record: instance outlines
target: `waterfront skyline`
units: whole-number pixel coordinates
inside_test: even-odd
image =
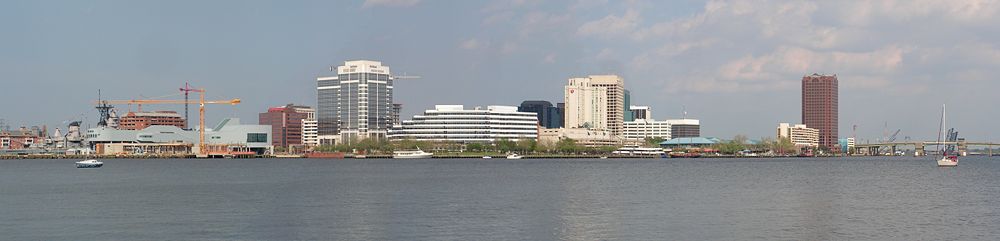
[[[560,101],[566,78],[596,74],[616,74],[624,77],[634,105],[651,106],[659,119],[681,118],[683,109],[704,123],[703,136],[729,138],[740,133],[754,138],[772,136],[775,123],[798,119],[800,77],[815,73],[838,74],[841,82],[839,136],[849,138],[856,123],[860,139],[880,138],[886,121],[890,130],[903,129],[901,136],[932,140],[936,134],[940,103],[949,104],[950,123],[971,140],[989,140],[1000,112],[977,103],[1000,103],[992,94],[1000,85],[990,70],[1000,66],[1000,36],[991,28],[998,23],[998,3],[963,1],[895,1],[839,3],[713,1],[709,2],[597,1],[393,1],[343,2],[269,2],[265,1],[215,2],[13,2],[0,9],[0,22],[6,37],[0,40],[0,72],[7,101],[21,100],[24,104],[6,104],[0,116],[13,127],[43,124],[64,130],[67,123],[85,113],[88,124],[96,123],[97,115],[90,102],[101,88],[106,98],[125,99],[171,95],[186,81],[208,90],[210,99],[243,98],[241,106],[208,106],[208,124],[231,116],[251,120],[265,108],[292,103],[316,106],[315,78],[330,73],[327,68],[355,58],[382,61],[399,74],[423,75],[423,79],[398,80],[394,100],[405,105],[402,116],[412,116],[437,104],[516,105],[524,100]],[[158,106],[156,110],[184,110],[181,106]]]

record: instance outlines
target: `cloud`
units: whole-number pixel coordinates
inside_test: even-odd
[[[908,86],[900,94],[918,94],[940,83],[942,79],[983,80],[986,75],[980,69],[1000,68],[1000,53],[993,42],[984,40],[998,37],[990,23],[996,23],[1000,7],[999,0],[938,1],[934,0],[900,1],[858,1],[838,2],[733,0],[729,1],[710,1],[698,12],[689,15],[653,22],[641,17],[643,8],[624,7],[635,10],[622,15],[610,15],[581,25],[578,29],[579,36],[592,37],[606,45],[618,44],[616,56],[630,59],[627,70],[639,79],[648,79],[669,91],[709,92],[752,92],[794,89],[801,76],[815,72],[838,74],[844,88],[878,90],[893,86]]]
[[[484,45],[487,45],[484,43],[480,43],[480,41],[474,38],[472,39],[468,39],[463,41],[459,44],[459,48],[467,50],[473,50],[478,49]]]
[[[544,63],[555,63],[556,61],[556,55],[552,53],[546,54],[543,60]]]
[[[593,36],[613,37],[632,33],[639,23],[639,13],[635,10],[629,9],[623,16],[609,15],[603,18],[582,24],[578,29],[578,34],[586,36],[594,35]]]
[[[378,7],[405,7],[412,6],[417,4],[422,0],[365,0],[362,6],[363,8]]]

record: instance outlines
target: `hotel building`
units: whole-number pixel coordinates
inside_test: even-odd
[[[567,84],[564,88],[565,112],[565,121],[564,126],[568,128],[582,128],[598,130],[607,130],[612,136],[620,136],[625,116],[624,112],[625,92],[623,79],[616,75],[593,75],[586,77],[569,79]]]
[[[536,113],[528,112],[518,112],[517,107],[509,106],[488,106],[485,110],[478,107],[467,111],[462,105],[436,105],[434,110],[427,110],[421,115],[414,116],[412,120],[402,121],[401,125],[390,132],[390,138],[395,140],[404,139],[409,139],[425,141],[444,141],[466,143],[492,143],[501,139],[506,139],[515,141],[526,140],[535,140],[538,136],[538,126]]]

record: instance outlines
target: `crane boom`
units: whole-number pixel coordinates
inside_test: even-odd
[[[204,97],[205,93],[205,89],[189,90],[200,94],[198,101],[180,100],[115,100],[97,101],[98,103],[113,104],[193,104],[199,104],[199,154],[205,155],[206,144],[205,141],[205,104],[224,104],[235,105],[241,103],[240,99],[206,101]]]

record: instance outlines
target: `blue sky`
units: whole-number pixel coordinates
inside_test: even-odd
[[[632,92],[634,104],[652,106],[656,119],[678,118],[685,107],[691,117],[702,119],[704,135],[727,138],[740,133],[754,137],[771,136],[778,122],[800,122],[799,79],[812,72],[838,74],[841,81],[840,120],[841,136],[851,136],[851,126],[858,125],[858,138],[880,138],[887,122],[890,130],[903,129],[900,135],[926,139],[936,137],[940,104],[949,103],[950,122],[969,140],[1000,139],[994,124],[1000,113],[991,103],[1000,103],[996,93],[1000,83],[991,70],[1000,67],[999,1],[991,0],[947,1],[926,0],[904,1],[611,1],[591,0],[569,1],[487,1],[361,0],[357,1],[9,1],[0,3],[0,93],[5,98],[0,116],[13,126],[42,124],[64,126],[64,121],[84,117],[92,124],[97,115],[91,104],[100,88],[108,99],[125,99],[171,95],[186,81],[208,90],[209,99],[243,98],[244,103],[237,106],[209,106],[208,120],[213,123],[226,116],[236,116],[255,123],[257,113],[269,107],[292,103],[315,105],[315,77],[329,73],[328,66],[354,59],[381,60],[397,74],[421,75],[422,79],[397,81],[396,101],[404,104],[404,116],[410,116],[436,104],[515,105],[528,98],[560,102],[565,79],[590,74],[621,74]],[[163,106],[159,109],[182,110],[181,106]]]

